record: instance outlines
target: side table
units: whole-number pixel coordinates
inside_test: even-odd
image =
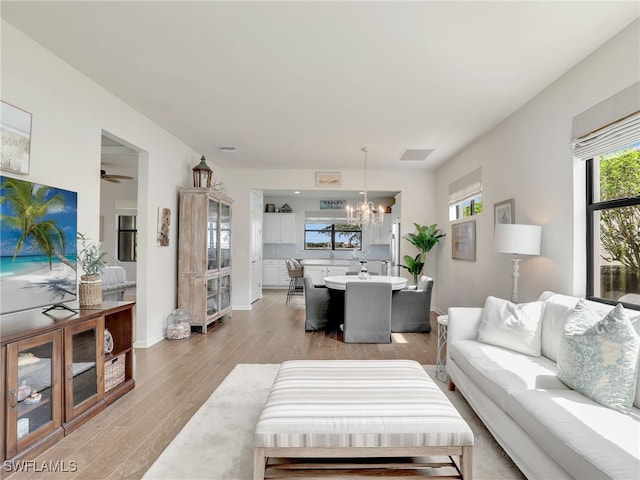
[[[437,335],[437,348],[436,371],[436,378],[446,384],[448,381],[446,370],[446,360],[445,351],[447,339],[448,315],[441,315],[437,317],[438,330]]]

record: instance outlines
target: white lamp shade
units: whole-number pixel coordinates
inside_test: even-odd
[[[540,255],[541,231],[541,226],[516,224],[495,224],[494,249],[497,252],[504,253],[530,255]]]

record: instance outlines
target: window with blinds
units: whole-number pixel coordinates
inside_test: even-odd
[[[607,303],[622,303],[627,307],[640,309],[640,82],[599,104],[575,118],[573,124],[573,136],[574,156],[586,161],[587,180],[586,217],[587,241],[587,294],[589,298]]]
[[[454,221],[462,218],[476,215],[482,213],[483,209],[482,190],[482,168],[480,167],[464,176],[451,183],[449,187],[449,220]]]

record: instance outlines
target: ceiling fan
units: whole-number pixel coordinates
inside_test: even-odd
[[[107,174],[105,170],[100,170],[101,179],[112,183],[120,183],[120,180],[129,180],[134,178],[130,176],[119,175],[115,175]]]

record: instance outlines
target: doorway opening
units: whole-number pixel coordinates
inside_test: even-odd
[[[103,284],[106,289],[109,282],[120,282],[124,279],[128,285],[137,285],[120,291],[106,299],[114,300],[137,301],[138,262],[137,255],[137,226],[139,183],[139,151],[119,138],[103,131],[101,139],[101,159],[100,206],[100,236],[101,248],[107,253],[112,269],[107,275],[103,275]]]

